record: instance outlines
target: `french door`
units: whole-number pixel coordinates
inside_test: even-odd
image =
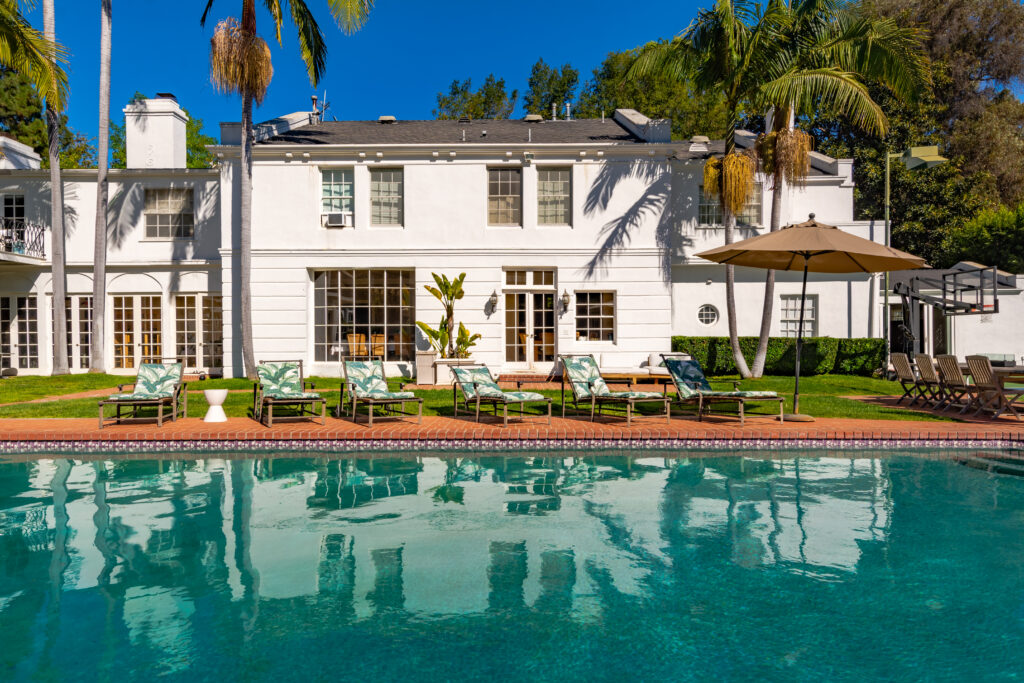
[[[554,362],[556,350],[556,336],[555,291],[541,292],[518,291],[505,293],[505,311],[506,331],[505,336],[506,362],[510,364],[519,364],[532,368],[536,366]]]

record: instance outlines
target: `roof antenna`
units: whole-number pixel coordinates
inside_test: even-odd
[[[551,109],[552,107],[552,120],[557,120],[557,104],[556,102],[552,102]]]
[[[566,103],[565,101],[565,107],[566,113],[565,120],[571,120],[571,103],[567,101]]]

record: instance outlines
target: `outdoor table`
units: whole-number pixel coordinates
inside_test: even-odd
[[[226,422],[227,418],[222,406],[226,399],[228,394],[228,389],[206,389],[204,394],[209,406],[208,410],[203,421],[209,423],[222,422]]]
[[[999,382],[1004,388],[1007,382],[1016,383],[1024,383],[1024,365],[1016,365],[1012,366],[992,366],[993,373]],[[965,376],[970,376],[970,370],[966,363],[960,363],[961,370]]]

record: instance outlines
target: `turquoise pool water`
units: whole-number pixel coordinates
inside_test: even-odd
[[[489,457],[353,460],[319,459],[70,462],[63,460],[0,464],[0,680],[162,680],[174,681],[465,680],[1008,680],[1024,676],[1024,479],[993,475],[945,461],[900,456],[852,459],[809,453],[795,459]]]

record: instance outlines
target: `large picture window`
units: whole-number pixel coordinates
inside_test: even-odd
[[[522,201],[522,186],[521,177],[522,173],[520,168],[493,168],[488,170],[488,224],[493,225],[500,225],[517,226],[521,225]]]
[[[399,226],[403,225],[403,169],[371,169],[370,173],[371,193],[371,225]]]
[[[538,225],[571,225],[571,167],[561,167],[557,168],[538,168]]]
[[[614,341],[615,317],[615,294],[611,292],[576,292],[576,339],[582,341]]]
[[[742,212],[737,215],[737,223],[741,225],[758,226],[762,224],[762,183],[754,182],[751,194]],[[716,227],[723,225],[722,211],[720,200],[705,194],[702,186],[700,190],[699,225],[707,227]]]
[[[146,231],[146,237],[156,239],[192,239],[194,231],[193,189],[145,188],[144,208]]]
[[[415,279],[413,270],[346,270],[314,271],[315,316],[314,327],[315,359],[322,362],[340,361],[344,357],[380,357],[389,361],[410,361],[414,360],[415,316],[414,295]]]

